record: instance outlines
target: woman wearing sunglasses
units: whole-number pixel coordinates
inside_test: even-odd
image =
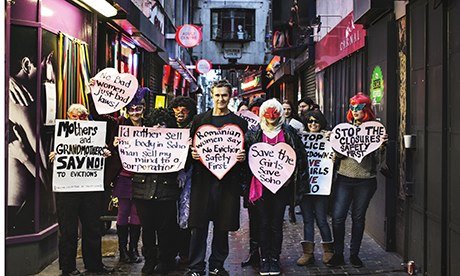
[[[315,242],[314,236],[315,234],[314,225],[315,219],[320,232],[322,240],[323,256],[323,263],[328,263],[333,254],[333,241],[330,227],[327,218],[329,202],[329,196],[323,195],[304,195],[299,204],[301,208],[304,224],[304,241],[301,242],[303,254],[297,261],[297,265],[302,266],[313,264],[315,260],[313,255]],[[313,133],[324,133],[328,138],[329,132],[326,130],[327,126],[327,122],[321,111],[317,110],[313,110],[306,113],[306,131]]]
[[[364,265],[358,255],[359,253],[365,227],[365,219],[366,213],[369,203],[377,188],[377,182],[376,178],[377,172],[376,168],[379,160],[379,154],[384,154],[384,143],[381,148],[373,153],[368,155],[359,163],[353,159],[336,153],[337,178],[334,187],[334,203],[332,215],[333,221],[334,249],[335,253],[326,266],[333,267],[340,266],[345,264],[343,253],[344,249],[345,221],[351,205],[352,224],[350,248],[350,262],[352,266],[358,268]],[[371,101],[369,97],[360,92],[354,96],[349,100],[350,105],[347,115],[347,121],[352,124],[356,125],[360,125],[365,122],[375,120],[375,115],[371,106]],[[383,141],[387,141],[387,136],[385,136]]]

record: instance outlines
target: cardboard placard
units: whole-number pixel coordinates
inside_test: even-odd
[[[91,87],[91,94],[98,114],[109,114],[117,111],[121,109],[131,102],[138,88],[138,82],[135,76],[127,73],[120,74],[115,68],[106,68],[99,72],[93,79],[95,83]]]
[[[292,175],[296,166],[296,154],[294,149],[289,144],[282,142],[272,145],[263,142],[254,144],[250,147],[248,160],[250,168],[255,177],[268,189],[273,193],[276,193],[288,180]]]
[[[339,153],[354,159],[360,163],[365,156],[378,149],[383,144],[382,136],[386,135],[386,129],[379,121],[370,121],[362,123],[359,127],[348,123],[343,123],[339,124],[332,130],[330,139],[333,149]]]
[[[71,120],[56,120],[55,137],[55,144],[54,151],[56,154],[53,164],[53,192],[77,192],[100,191],[104,191],[104,175],[105,159],[103,155],[103,150],[105,146],[106,126],[106,122]]]
[[[142,173],[166,173],[175,172],[184,168],[188,154],[189,146],[188,140],[190,129],[166,128],[157,128],[126,126],[119,126],[119,143],[118,148],[123,168],[128,171]]]
[[[333,176],[333,163],[332,159],[334,152],[330,143],[323,133],[319,133],[303,132],[301,135],[302,142],[306,150],[309,172],[310,195],[330,195]]]
[[[244,148],[244,133],[239,126],[232,124],[227,124],[219,128],[212,125],[203,125],[198,128],[193,139],[193,145],[200,157],[201,161],[220,181],[237,162],[237,153]]]
[[[248,110],[244,110],[234,113],[238,116],[242,118],[248,122],[248,129],[253,131],[259,128],[260,120],[259,116]]]

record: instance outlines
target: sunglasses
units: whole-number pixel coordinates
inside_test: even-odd
[[[143,111],[144,110],[144,106],[142,105],[138,105],[140,106],[130,106],[127,110],[128,113],[133,113],[137,112],[138,113]]]
[[[351,105],[350,103],[349,109],[352,111],[360,111],[364,109],[366,105],[365,103],[361,103],[363,104]]]
[[[316,120],[311,119],[307,121],[309,122],[307,123],[312,124],[318,124],[320,123]]]

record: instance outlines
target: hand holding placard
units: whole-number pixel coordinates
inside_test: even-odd
[[[287,181],[292,175],[296,166],[296,154],[294,149],[286,143],[282,142],[275,145],[271,145],[267,143],[257,143],[252,145],[249,150],[249,165],[252,172],[257,179],[267,188],[273,193],[276,193]]]
[[[354,159],[360,163],[365,156],[376,150],[385,142],[384,138],[386,134],[386,129],[379,121],[369,121],[357,126],[347,123],[342,123],[336,126],[332,131],[330,139],[333,149],[341,154]]]
[[[94,78],[92,78],[90,87],[92,96],[96,109],[99,114],[109,114],[119,110],[126,106],[133,98],[138,88],[138,82],[135,76],[127,73],[120,74],[115,68],[106,68],[98,73]]]
[[[199,156],[201,161],[220,181],[226,174],[238,161],[238,156],[243,149],[244,135],[243,131],[236,124],[227,124],[219,128],[212,125],[203,125],[196,130],[193,142],[193,148]]]

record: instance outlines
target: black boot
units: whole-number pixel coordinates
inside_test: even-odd
[[[134,225],[130,224],[129,227],[129,234],[130,238],[129,245],[129,250],[128,255],[131,263],[138,263],[142,262],[142,259],[139,254],[138,249],[138,244],[141,232],[141,226],[139,225]]]
[[[145,261],[144,265],[141,270],[143,274],[148,274],[146,275],[153,274],[154,272],[154,270],[158,262],[158,259],[155,253],[155,252],[154,248],[150,246],[150,247],[143,246],[142,251]]]
[[[120,252],[119,258],[119,262],[128,263],[130,260],[128,254],[127,248],[128,240],[128,225],[117,225],[117,230],[119,249],[119,254]]]
[[[254,241],[250,241],[250,250],[249,255],[241,264],[242,267],[250,266],[258,266],[260,262],[260,258],[259,249],[258,243]]]

